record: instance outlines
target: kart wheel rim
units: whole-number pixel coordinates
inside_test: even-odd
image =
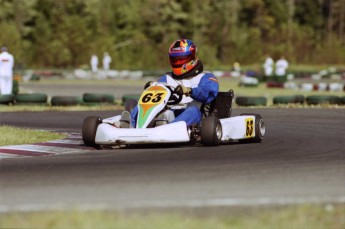
[[[263,120],[261,119],[259,122],[260,137],[263,137],[265,134],[265,124]]]
[[[220,124],[218,124],[216,128],[216,133],[217,139],[221,139],[222,135],[222,129]]]

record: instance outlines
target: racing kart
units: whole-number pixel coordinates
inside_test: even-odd
[[[169,123],[165,120],[160,119],[160,114],[177,106],[182,106],[185,104],[180,104],[183,96],[176,93],[175,88],[165,83],[154,82],[143,91],[138,101],[131,99],[127,100],[124,105],[126,110],[130,112],[137,105],[138,111],[136,127],[120,128],[121,119],[121,115],[118,115],[104,119],[97,116],[89,116],[84,119],[82,130],[82,137],[85,145],[95,147],[132,145],[133,144],[179,143],[189,143],[193,144],[199,142],[206,146],[216,146],[220,144],[236,141],[245,142],[261,142],[265,134],[265,125],[263,119],[259,114],[251,113],[242,114],[238,116],[231,117],[232,105],[234,94],[233,90],[226,92],[219,92],[215,100],[208,104],[202,106],[201,109],[203,116],[201,123],[198,125],[187,126],[184,121]]]

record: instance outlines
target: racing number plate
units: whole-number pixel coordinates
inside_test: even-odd
[[[251,138],[254,137],[255,132],[254,127],[254,118],[250,117],[252,118],[247,118],[245,119],[246,129],[246,133],[245,137],[247,138]]]
[[[144,105],[155,105],[161,103],[165,98],[167,94],[167,92],[164,88],[157,86],[153,86],[148,90],[144,91],[140,98],[139,103],[139,104]]]

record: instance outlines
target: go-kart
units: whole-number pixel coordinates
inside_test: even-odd
[[[212,103],[201,106],[203,117],[201,123],[198,125],[187,126],[184,121],[175,122],[169,123],[165,120],[160,120],[160,114],[178,106],[185,106],[181,102],[183,96],[176,93],[175,88],[165,83],[154,82],[143,91],[139,100],[127,100],[124,105],[126,110],[130,112],[136,105],[138,109],[136,127],[120,128],[121,119],[121,115],[114,116],[109,118],[103,119],[97,116],[89,116],[85,118],[82,129],[82,137],[85,145],[94,147],[111,146],[119,146],[137,144],[178,143],[189,143],[194,144],[199,142],[206,146],[216,146],[220,144],[236,141],[245,142],[261,142],[265,134],[265,125],[262,117],[258,114],[242,114],[238,116],[230,117],[232,109],[232,102],[234,95],[233,90],[226,92],[219,92],[216,98]]]

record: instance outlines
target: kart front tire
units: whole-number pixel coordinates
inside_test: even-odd
[[[222,127],[220,121],[217,117],[213,116],[209,116],[205,118],[204,118],[201,123],[201,141],[203,145],[208,146],[216,146],[220,144],[222,136]]]
[[[97,145],[95,142],[96,132],[99,124],[103,122],[102,121],[101,117],[95,116],[90,116],[86,117],[83,123],[82,132],[82,137],[85,145],[93,147],[96,147]]]

